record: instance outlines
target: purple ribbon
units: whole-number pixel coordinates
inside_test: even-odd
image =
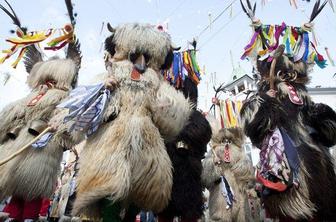
[[[286,24],[283,22],[281,26],[276,26],[276,31],[274,35],[275,40],[276,40],[275,44],[269,47],[269,51],[273,51],[278,48],[279,44],[279,39],[282,33],[285,29],[286,28]]]
[[[255,31],[255,32],[250,42],[247,46],[244,47],[245,52],[244,53],[241,57],[241,60],[244,60],[246,57],[248,53],[246,50],[252,47],[252,46],[256,40],[257,36],[258,38],[259,32],[260,31]]]

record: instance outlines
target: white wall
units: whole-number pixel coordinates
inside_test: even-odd
[[[323,103],[328,105],[335,110],[336,110],[336,95],[328,94],[330,95],[311,95],[312,100],[316,103]]]

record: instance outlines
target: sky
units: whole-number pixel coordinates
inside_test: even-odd
[[[88,84],[92,82],[97,74],[104,72],[102,43],[108,34],[106,26],[102,28],[102,23],[110,22],[113,27],[123,23],[134,22],[156,24],[168,24],[168,31],[172,37],[173,42],[185,49],[189,48],[187,42],[196,37],[198,41],[198,50],[197,55],[200,66],[205,68],[205,73],[199,86],[199,106],[204,110],[208,109],[213,93],[212,86],[230,82],[233,66],[237,67],[239,64],[249,74],[252,69],[251,63],[239,60],[243,49],[250,39],[253,30],[249,27],[250,21],[242,11],[238,0],[121,0],[105,0],[85,1],[73,0],[77,14],[76,35],[80,39],[83,57],[82,66],[79,76],[79,84]],[[51,27],[62,27],[69,22],[66,12],[66,8],[63,0],[9,0],[23,24],[31,30],[45,30]],[[265,24],[279,24],[284,21],[288,24],[299,26],[307,22],[313,6],[314,0],[309,3],[301,0],[296,0],[300,8],[296,9],[290,5],[288,0],[266,0],[266,5],[261,5],[262,0],[257,0],[257,10],[256,15]],[[10,61],[0,66],[0,109],[8,103],[28,94],[29,90],[25,84],[26,74],[22,62],[15,71],[10,66]],[[315,21],[315,30],[319,43],[319,51],[325,56],[324,47],[328,47],[332,58],[336,63],[336,14],[328,4]],[[322,70],[316,66],[311,74],[312,80],[310,86],[314,87],[318,85],[326,87],[336,87],[336,78],[332,78],[336,71],[336,67],[329,66]],[[15,28],[8,16],[0,12],[0,50],[10,48],[5,39],[12,36],[8,31]],[[6,85],[2,85],[1,80],[4,72],[9,72],[12,76]],[[234,2],[232,6],[219,17],[215,22],[210,22],[232,2]],[[209,24],[210,28],[202,32]],[[62,56],[64,52],[57,52]],[[49,53],[48,56],[55,55]],[[0,0],[3,5],[4,1]]]

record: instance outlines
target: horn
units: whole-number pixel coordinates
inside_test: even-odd
[[[274,76],[275,66],[279,57],[281,57],[284,52],[285,48],[285,46],[283,45],[279,45],[277,49],[274,51],[273,60],[271,64],[270,73],[270,89],[275,89],[274,82],[275,74]]]
[[[113,33],[116,31],[110,24],[111,23],[107,23],[107,27],[110,32]]]
[[[177,46],[173,44],[171,44],[171,47],[173,51],[178,51],[182,48],[179,46]]]
[[[250,0],[246,0],[247,6],[248,7],[245,7],[242,1],[243,0],[240,0],[241,5],[242,9],[245,13],[252,21],[252,22],[256,22],[253,20],[255,20],[254,16],[255,18],[256,5],[256,1],[253,6],[253,8],[251,3]]]
[[[328,2],[328,0],[325,0],[324,3],[323,2],[321,6],[320,4],[320,0],[317,0],[313,8],[313,10],[310,17],[309,23],[311,23],[318,15],[322,10],[324,7]]]

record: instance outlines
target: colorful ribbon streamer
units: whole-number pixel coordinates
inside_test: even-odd
[[[71,24],[67,24],[64,28],[58,29],[49,29],[46,31],[40,31],[28,32],[27,34],[23,33],[21,29],[17,29],[17,38],[11,38],[5,40],[13,45],[7,50],[2,50],[2,53],[6,54],[0,58],[0,64],[2,64],[13,55],[19,50],[19,55],[12,64],[12,68],[16,68],[19,62],[25,54],[27,47],[34,44],[39,48],[38,44],[44,41],[50,37],[58,30],[62,31],[62,35],[53,39],[47,43],[48,47],[43,48],[46,50],[51,50],[55,51],[61,49],[69,43],[74,40],[74,30]]]
[[[0,59],[0,64],[2,64],[19,50],[20,50],[20,52],[18,56],[14,62],[12,64],[13,68],[17,68],[16,67],[20,60],[24,55],[27,46],[35,44],[42,42],[46,39],[51,35],[52,35],[53,31],[52,29],[47,30],[49,31],[43,32],[30,32],[26,34],[23,34],[23,32],[17,32],[17,38],[10,38],[5,40],[13,45],[12,46],[9,50],[4,50],[1,52],[7,54],[1,58]]]
[[[314,35],[314,30],[311,28],[303,26],[304,27],[299,27],[287,26],[284,22],[280,25],[262,25],[256,28],[250,41],[244,48],[244,52],[241,58],[243,60],[247,57],[258,57],[259,60],[267,59],[268,63],[272,61],[272,53],[281,43],[285,45],[286,55],[294,58],[294,61],[298,61],[301,60],[307,63],[315,63],[321,68],[326,67],[326,61],[321,54],[318,53],[316,47],[317,41]]]
[[[48,47],[43,48],[46,50],[51,50],[56,51],[64,47],[69,43],[74,40],[74,31],[72,26],[68,24],[68,25],[61,29],[62,35],[53,39],[47,43]]]
[[[237,127],[240,126],[240,113],[239,115],[242,105],[242,101],[233,101],[229,99],[225,99],[227,100],[220,100],[219,102],[220,110],[221,124],[223,128]]]
[[[174,52],[173,63],[170,69],[163,71],[162,73],[165,79],[173,85],[174,87],[179,88],[183,87],[183,83],[186,77],[190,78],[196,85],[200,83],[201,77],[201,71],[196,59],[196,51],[194,50],[189,50],[185,51],[179,52]]]

